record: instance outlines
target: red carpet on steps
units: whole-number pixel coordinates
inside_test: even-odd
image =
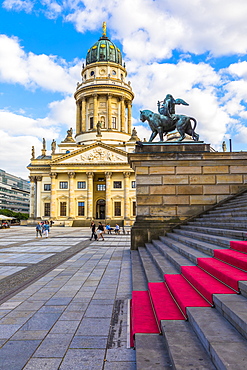
[[[238,281],[245,280],[247,280],[247,273],[218,260],[214,258],[197,258],[198,266],[199,266],[209,273],[217,278],[229,286],[237,291],[238,291]]]
[[[214,257],[221,260],[222,261],[232,265],[236,267],[244,270],[247,271],[247,254],[237,251],[230,249],[224,250],[220,250],[216,249],[215,251],[214,249]]]
[[[183,275],[212,305],[213,303],[213,294],[218,294],[216,293],[225,294],[236,294],[236,292],[220,282],[211,276],[200,268],[196,266],[182,266],[181,271]]]
[[[210,307],[210,304],[198,293],[196,291],[186,280],[181,274],[165,274],[164,277],[170,290],[178,304],[186,316],[186,307]]]
[[[156,320],[148,291],[132,291],[132,313],[131,317],[132,321],[132,332],[134,336],[136,332],[137,333],[160,333],[160,331]]]
[[[159,324],[161,320],[184,320],[185,318],[184,316],[171,295],[165,283],[161,282],[156,282],[158,283],[149,283],[148,286],[150,294],[156,314]]]
[[[230,247],[233,249],[238,250],[238,251],[247,253],[247,241],[230,241]]]

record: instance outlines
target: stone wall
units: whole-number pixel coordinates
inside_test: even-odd
[[[129,154],[129,163],[136,173],[137,215],[136,221],[132,229],[132,248],[136,249],[140,245],[160,235],[164,235],[166,231],[176,224],[204,211],[210,207],[242,189],[247,186],[247,152],[216,152],[211,149],[209,144],[199,143],[174,143],[164,144],[156,143],[148,144],[136,147],[136,152]]]

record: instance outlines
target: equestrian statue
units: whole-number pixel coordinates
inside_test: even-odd
[[[160,141],[163,141],[163,137],[169,132],[177,130],[181,137],[176,141],[181,141],[185,138],[185,134],[190,135],[194,141],[199,141],[199,135],[195,131],[196,126],[197,122],[195,118],[184,115],[176,114],[175,111],[175,105],[190,105],[181,99],[174,99],[171,94],[167,94],[165,98],[162,103],[158,100],[158,112],[160,113],[155,113],[149,110],[140,111],[140,119],[143,123],[147,120],[152,131],[149,141],[152,142],[155,137],[159,134]],[[194,123],[193,128],[191,122],[192,120]]]

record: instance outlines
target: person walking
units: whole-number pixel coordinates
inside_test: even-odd
[[[97,229],[97,241],[101,240],[99,239],[101,236],[104,242],[103,232],[104,234],[104,227],[100,221]]]
[[[90,226],[91,230],[91,235],[90,239],[91,241],[94,237],[95,240],[97,240],[96,230],[96,226],[94,222],[92,221]]]
[[[49,230],[50,228],[48,220],[47,222],[46,220],[43,226],[43,229],[44,237],[48,238]]]
[[[38,223],[36,226],[36,238],[38,238],[39,234],[42,239],[42,227],[41,223]]]

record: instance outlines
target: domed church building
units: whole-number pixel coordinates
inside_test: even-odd
[[[86,65],[83,65],[81,73],[82,82],[78,84],[74,95],[76,103],[76,131],[74,136],[72,129],[68,130],[66,137],[58,146],[54,140],[51,145],[51,155],[47,155],[45,137],[43,141],[43,148],[40,156],[36,157],[33,146],[31,162],[28,166],[30,173],[31,191],[30,214],[29,222],[32,223],[38,220],[53,220],[56,224],[63,224],[69,226],[87,226],[93,220],[102,220],[113,225],[125,221],[125,225],[132,224],[135,218],[136,199],[135,192],[135,174],[128,164],[127,153],[133,152],[137,138],[136,130],[131,128],[131,117],[132,101],[134,97],[130,83],[126,80],[127,72],[123,63],[121,51],[109,39],[106,35],[106,27],[104,21],[102,37],[88,50],[86,58]]]

